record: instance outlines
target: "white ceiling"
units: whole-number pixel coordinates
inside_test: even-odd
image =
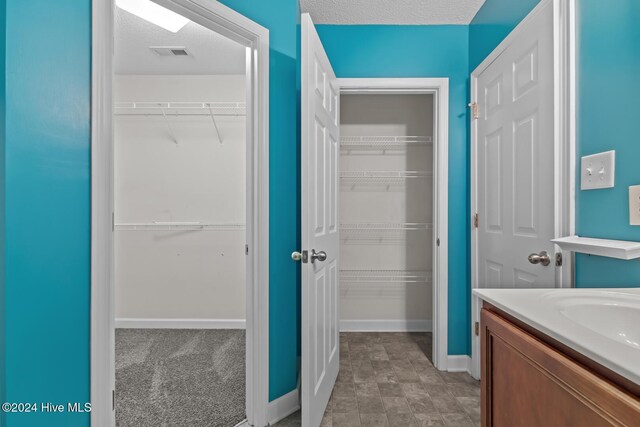
[[[115,49],[114,68],[116,74],[135,74],[178,75],[191,74],[200,75],[233,74],[245,74],[245,47],[191,21],[177,33],[173,33],[146,21],[117,7],[115,7]],[[149,46],[177,46],[186,47],[191,56],[160,56],[150,50]]]
[[[469,24],[485,0],[300,0],[302,12],[310,14],[315,24],[373,24],[418,25]]]

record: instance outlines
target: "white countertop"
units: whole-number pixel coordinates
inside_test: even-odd
[[[640,288],[630,289],[477,289],[473,291],[474,295],[523,322],[635,383],[640,385],[640,347],[637,339],[640,329],[640,325],[637,321],[640,307]],[[577,307],[578,317],[571,317],[571,310]],[[628,333],[631,338],[626,338]]]

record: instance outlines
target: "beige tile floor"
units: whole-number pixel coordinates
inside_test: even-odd
[[[431,364],[431,333],[340,333],[340,372],[322,422],[322,427],[417,427],[426,426],[463,427],[480,425],[480,383],[465,373],[440,372]],[[277,423],[277,427],[292,427],[301,425],[299,412]]]

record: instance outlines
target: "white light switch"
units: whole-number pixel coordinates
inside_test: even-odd
[[[630,225],[640,225],[640,185],[629,186],[629,198],[630,220]]]
[[[615,167],[615,151],[608,151],[601,153],[582,157],[581,166],[581,190],[587,190],[609,188],[614,187]]]

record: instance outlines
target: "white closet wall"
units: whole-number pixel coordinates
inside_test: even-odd
[[[115,220],[116,226],[115,257],[116,319],[245,319],[245,167],[246,161],[245,116],[214,116],[223,143],[218,140],[214,123],[206,108],[194,110],[198,115],[171,115],[176,110],[166,109],[166,119],[159,109],[153,110],[153,115],[136,115],[139,111],[128,108],[116,108],[114,132],[115,152]],[[245,75],[203,76],[116,75],[114,83],[114,103],[170,102],[245,102]],[[189,222],[183,230],[168,229],[166,223]],[[160,223],[155,229],[151,226],[155,221]]]
[[[432,265],[433,159],[433,97],[429,95],[342,95],[341,100],[341,303],[340,307],[342,330],[375,328],[381,324],[392,329],[407,321],[426,329],[430,328],[432,316],[432,299],[431,276]]]

